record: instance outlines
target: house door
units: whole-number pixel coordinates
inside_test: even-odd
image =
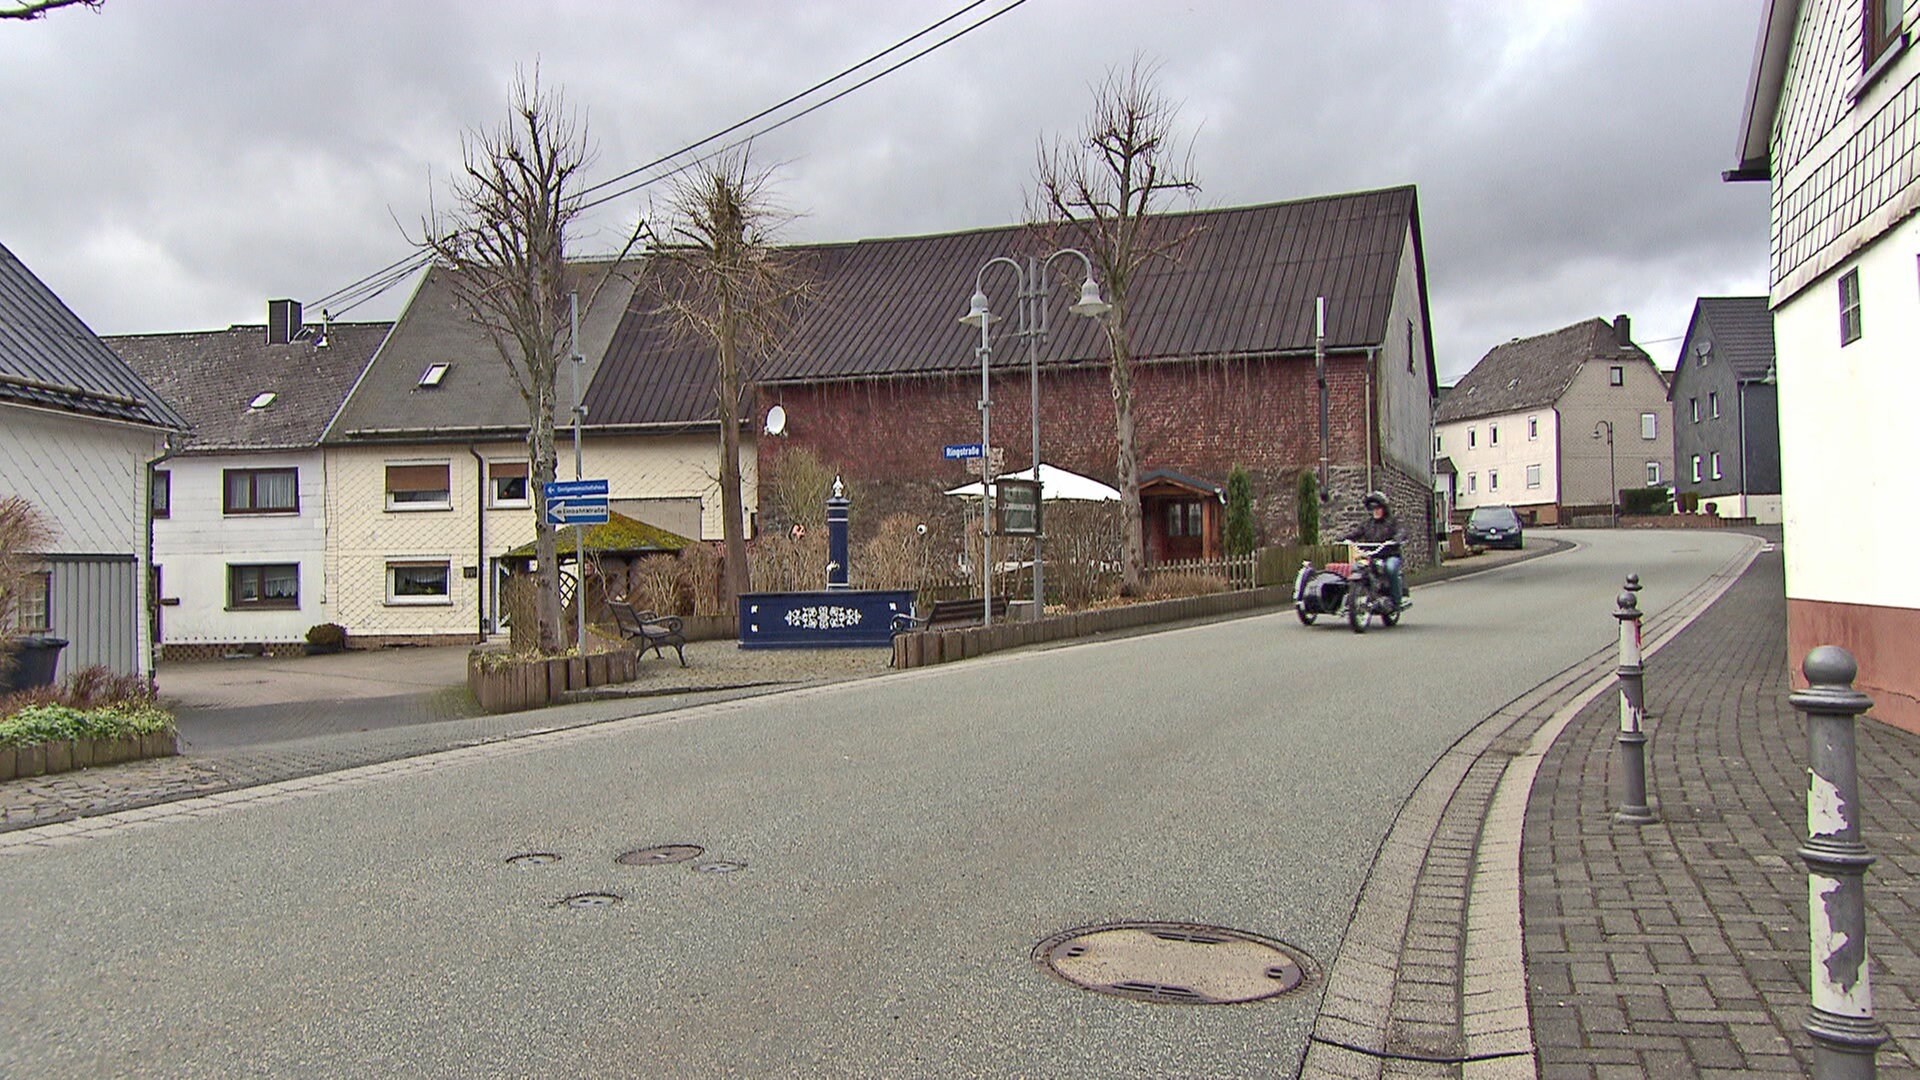
[[[1205,554],[1205,507],[1200,499],[1169,499],[1164,503],[1165,543],[1162,552],[1162,561],[1177,561],[1203,558]]]

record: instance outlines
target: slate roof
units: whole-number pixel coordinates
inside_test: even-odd
[[[1586,360],[1627,356],[1646,360],[1651,365],[1651,358],[1637,346],[1618,347],[1613,324],[1596,317],[1544,334],[1518,339],[1491,349],[1440,401],[1435,422],[1450,422],[1546,406],[1558,401]]]
[[[323,441],[332,444],[377,440],[456,439],[478,434],[524,433],[527,428],[527,409],[499,353],[458,301],[450,272],[437,266],[424,272],[409,302],[327,431]],[[633,289],[621,273],[613,276],[591,306],[588,296],[607,265],[604,261],[583,260],[570,265],[582,293],[580,348],[586,359],[580,381],[583,389],[589,384]],[[571,406],[570,373],[561,364],[556,412],[563,423]],[[418,384],[430,365],[438,363],[451,365],[437,387],[423,388]]]
[[[306,448],[317,445],[325,428],[393,325],[385,322],[332,323],[326,330],[326,346],[319,346],[319,327],[310,326],[291,344],[267,345],[265,325],[238,325],[215,331],[112,336],[102,339],[172,403],[194,428],[182,453]],[[266,391],[276,395],[268,406],[254,410],[249,403]]]
[[[1763,379],[1772,368],[1775,360],[1775,339],[1769,297],[1763,296],[1701,297],[1696,302],[1694,322],[1705,321],[1710,328],[1712,347],[1711,359],[1728,363],[1743,381]],[[1691,348],[1694,326],[1690,323],[1686,347]]]
[[[1139,361],[1311,351],[1315,296],[1328,296],[1328,346],[1342,349],[1382,344],[1409,229],[1420,260],[1416,190],[1410,186],[1246,207],[1165,215],[1155,219],[1167,236],[1193,230],[1177,261],[1155,262],[1134,281],[1130,320]],[[819,290],[783,352],[756,374],[763,383],[790,383],[977,370],[977,332],[958,324],[980,269],[990,258],[1036,251],[1037,236],[1021,225],[958,233],[786,248],[811,274]],[[659,285],[643,281],[586,398],[592,423],[669,424],[712,421],[713,404],[710,350],[676,340],[657,311]],[[1065,312],[1081,272],[1063,258],[1041,364],[1104,363],[1107,346],[1098,325]],[[1003,269],[987,277],[987,290],[997,314],[1012,315],[1011,283]],[[995,364],[1024,366],[1024,347],[998,337]]]
[[[0,400],[167,428],[184,428],[184,420],[4,245],[0,243]]]

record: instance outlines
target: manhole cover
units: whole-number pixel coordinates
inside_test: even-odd
[[[689,844],[668,844],[628,851],[616,857],[616,862],[623,865],[634,866],[662,865],[687,861],[699,856],[705,851],[701,846]]]
[[[1129,922],[1069,930],[1040,942],[1032,954],[1055,975],[1074,985],[1117,996],[1163,1003],[1222,1004],[1253,1001],[1273,997],[1298,988],[1305,981],[1310,961],[1302,954],[1277,941],[1234,930],[1194,924],[1147,922]]]
[[[585,909],[600,908],[614,905],[620,901],[620,897],[614,894],[593,892],[573,895],[566,898],[556,905],[570,908]]]
[[[524,866],[538,866],[561,862],[562,856],[556,853],[546,852],[528,852],[511,856],[506,861],[509,865]]]
[[[710,874],[727,874],[736,872],[746,869],[746,864],[742,862],[730,861],[710,861],[696,864],[691,868],[696,872]]]

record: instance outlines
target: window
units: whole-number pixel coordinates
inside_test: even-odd
[[[1434,447],[1433,452],[1436,457],[1440,456],[1442,452],[1442,438],[1440,434],[1436,433],[1434,437]]]
[[[1472,492],[1477,491],[1477,474],[1470,472],[1468,478],[1467,491]]]
[[[1646,482],[1648,486],[1655,486],[1661,483],[1661,467],[1658,461],[1648,461],[1646,465]]]
[[[51,602],[51,573],[46,570],[26,573],[16,604],[15,618],[17,630],[27,633],[45,633],[52,629],[50,620]]]
[[[431,389],[439,387],[450,369],[450,363],[433,363],[427,367],[418,381],[418,388]]]
[[[1495,491],[1499,490],[1499,474],[1497,470],[1489,470],[1489,491]]]
[[[1539,489],[1542,485],[1542,466],[1535,464],[1526,466],[1525,479],[1525,484],[1528,489]]]
[[[1527,437],[1529,441],[1537,441],[1539,432],[1538,416],[1531,416],[1527,418]]]
[[[1499,429],[1497,423],[1490,425],[1490,446],[1499,446]]]
[[[254,396],[249,403],[249,409],[255,411],[263,410],[271,406],[277,398],[277,393],[269,391],[260,393]]]
[[[1616,365],[1609,368],[1609,385],[1617,387],[1624,386],[1624,367]]]
[[[1468,430],[1468,446],[1470,450],[1477,446],[1477,428],[1470,427]]]
[[[1862,335],[1862,314],[1858,272],[1857,268],[1843,275],[1839,280],[1841,340],[1843,346],[1859,340]]]
[[[1701,456],[1696,454],[1691,456],[1691,476],[1692,482],[1697,483],[1702,480],[1702,460]]]
[[[1198,537],[1203,535],[1202,514],[1202,504],[1196,501],[1170,502],[1168,506],[1167,536],[1172,537]]]
[[[299,607],[299,564],[230,565],[228,569],[228,610],[264,608],[295,609]]]
[[[450,466],[446,463],[386,466],[386,506],[388,510],[450,509]]]
[[[450,561],[421,562],[391,562],[387,564],[387,603],[393,605],[414,605],[450,604]]]
[[[529,506],[529,464],[525,461],[489,461],[489,495],[492,506],[523,508]]]
[[[1870,70],[1881,57],[1891,50],[1901,34],[1903,0],[1866,0],[1862,29],[1863,70]]]
[[[150,491],[150,512],[152,517],[158,519],[170,518],[170,470],[153,470]]]
[[[1722,478],[1721,453],[1716,451],[1711,453],[1711,478],[1717,480]]]
[[[1709,392],[1709,411],[1712,418],[1719,418],[1721,414],[1719,405],[1717,392]]]
[[[230,515],[280,513],[298,513],[298,472],[295,468],[246,470],[240,469],[223,470],[223,513]]]
[[[1657,436],[1657,414],[1650,412],[1643,412],[1640,417],[1641,425],[1641,439],[1646,440],[1654,440]]]
[[[1697,397],[1690,397],[1689,402],[1690,418],[1693,423],[1699,423],[1701,420],[1701,411],[1699,401]]]

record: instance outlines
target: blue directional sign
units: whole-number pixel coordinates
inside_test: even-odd
[[[981,444],[974,443],[970,444],[951,444],[943,447],[943,456],[945,460],[960,460],[977,459],[983,456],[983,448]]]
[[[605,524],[609,519],[609,481],[602,479],[592,480],[560,481],[550,482],[544,485],[546,504],[545,520],[547,524],[556,526]]]

